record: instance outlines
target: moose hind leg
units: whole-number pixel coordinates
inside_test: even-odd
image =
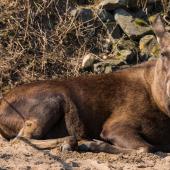
[[[101,138],[105,140],[107,140],[112,143],[112,144],[121,148],[123,148],[131,150],[137,150],[140,152],[156,152],[156,148],[143,139],[138,130],[133,127],[132,127],[128,125],[113,125],[115,124],[108,126],[103,128],[101,135]]]
[[[123,148],[117,147],[104,141],[97,140],[93,139],[95,140],[83,140],[79,141],[78,149],[79,151],[88,152],[93,152],[97,153],[102,152],[115,154],[122,153],[128,153],[133,150]]]

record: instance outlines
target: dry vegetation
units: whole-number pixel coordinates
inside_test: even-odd
[[[54,78],[64,76],[66,77],[71,75],[75,76],[79,74],[79,65],[81,57],[85,52],[95,50],[97,49],[97,39],[100,38],[95,31],[96,23],[94,22],[82,23],[69,15],[70,10],[75,4],[74,2],[58,0],[36,1],[27,0],[25,1],[17,1],[2,1],[0,8],[0,51],[1,55],[0,62],[1,88],[4,91],[14,85],[39,79],[43,79]],[[96,34],[95,38],[92,38],[92,34]]]
[[[75,18],[69,15],[70,10],[77,5],[76,0],[35,0],[37,1],[29,0],[0,0],[0,80],[1,78],[0,85],[2,92],[7,90],[13,86],[25,82],[29,82],[33,80],[55,78],[73,76],[79,75],[80,63],[83,55],[89,51],[97,53],[100,53],[102,33],[106,31],[105,28],[97,17],[94,17],[94,20],[87,23],[83,23]],[[168,1],[163,0],[165,14],[167,11]],[[90,0],[89,3],[95,3],[95,0]],[[140,2],[144,2],[147,0],[143,0]]]

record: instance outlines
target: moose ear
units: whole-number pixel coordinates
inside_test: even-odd
[[[149,20],[151,21],[153,29],[156,35],[158,42],[159,43],[161,48],[160,49],[161,52],[163,56],[170,57],[170,34],[169,32],[165,30],[165,27],[162,21],[162,17],[161,19],[160,15],[155,16],[157,17],[151,17]]]
[[[149,17],[151,18],[149,19],[152,25],[154,31],[158,39],[158,43],[159,41],[159,39],[162,38],[163,35],[166,31],[164,25],[160,16],[161,15],[157,15],[153,17]]]

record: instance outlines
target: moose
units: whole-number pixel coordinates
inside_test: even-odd
[[[161,48],[161,55],[159,59],[150,61],[128,68],[107,74],[84,76],[62,80],[50,80],[33,82],[16,87],[4,95],[0,101],[0,134],[5,138],[14,142],[22,140],[26,140],[41,149],[49,148],[53,148],[59,145],[62,150],[73,150],[78,149],[88,151],[100,152],[100,151],[112,153],[130,152],[134,150],[145,152],[155,152],[157,151],[170,152],[170,34],[165,29],[164,25],[160,16],[157,16],[153,23],[153,29],[156,35]]]

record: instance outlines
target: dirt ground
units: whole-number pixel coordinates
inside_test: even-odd
[[[116,155],[103,153],[81,153],[75,152],[61,153],[58,148],[51,150],[38,150],[28,144],[21,142],[13,144],[2,139],[0,139],[0,170],[59,170],[110,170],[114,169],[119,170],[136,170],[140,169],[149,170],[170,170],[170,154],[165,153],[147,154],[142,153],[120,154]]]

